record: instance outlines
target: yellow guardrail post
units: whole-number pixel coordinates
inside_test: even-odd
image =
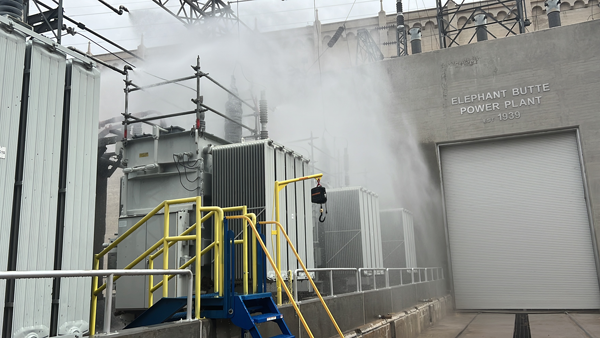
[[[305,265],[301,259],[292,242],[280,223],[271,221],[265,221],[263,222],[259,222],[259,224],[276,224],[281,231],[284,235],[289,245],[292,250],[310,282],[328,315],[336,329],[341,338],[345,338],[333,316],[330,311],[318,289],[310,275]]]
[[[243,219],[243,294],[246,295],[249,293],[248,286],[249,275],[248,258],[248,243],[247,228],[248,224],[246,219]],[[244,206],[242,211],[245,216],[247,213],[247,208],[248,207]]]
[[[253,243],[252,248],[252,265],[253,281],[252,279],[253,285],[253,294],[257,293],[258,285],[257,270],[258,272],[257,255],[257,245],[256,236],[254,232],[252,232]],[[256,224],[256,215],[252,213],[253,214],[249,214],[251,218],[253,224]]]
[[[241,219],[245,218],[249,223],[253,231],[258,239],[258,241],[262,248],[265,254],[272,266],[276,273],[276,277],[286,292],[298,316],[309,336],[309,337],[314,338],[314,337],[299,308],[289,290],[283,281],[280,271],[277,269],[276,265],[268,251],[264,243],[260,237],[257,229],[254,223],[251,222],[247,215],[241,215],[239,216],[227,216],[227,219]]]
[[[196,275],[195,292],[195,318],[200,320],[201,298],[201,261],[202,243],[201,230],[202,226],[200,225],[202,221],[201,214],[201,197],[198,196],[196,199],[196,247],[195,270]],[[187,311],[191,311],[191,309],[187,309]]]
[[[164,211],[164,226],[163,249],[163,269],[168,270],[169,249],[167,237],[169,237],[169,224],[170,204],[167,202],[165,202]],[[168,297],[168,276],[163,274],[163,297]]]
[[[90,327],[89,331],[91,335],[95,335],[97,304],[98,296],[92,291],[92,296],[90,316]],[[92,287],[95,291],[98,287],[98,276],[94,276],[92,279]],[[95,256],[94,258],[93,269],[95,270],[99,270],[99,258]]]
[[[153,304],[153,296],[154,280],[153,275],[149,275],[149,288],[148,307],[151,307]],[[149,259],[148,265],[148,269],[152,270],[154,265],[154,260],[151,256]]]
[[[310,179],[319,179],[324,175],[322,174],[308,175],[310,176],[301,177],[283,181],[275,181],[274,194],[275,192],[275,221],[280,223],[280,212],[279,193],[287,184],[305,180]],[[277,268],[280,272],[281,268],[281,256],[280,233],[279,228],[277,228],[276,235],[276,250]],[[281,283],[277,279],[277,305],[282,305]]]

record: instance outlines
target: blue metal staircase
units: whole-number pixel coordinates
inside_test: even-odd
[[[238,295],[234,293],[235,257],[234,232],[226,229],[224,245],[224,274],[225,286],[222,297],[217,293],[201,295],[201,316],[205,318],[218,319],[231,319],[232,323],[242,329],[242,337],[247,330],[253,338],[262,338],[255,324],[273,321],[279,326],[282,334],[270,338],[294,338],[283,319],[283,315],[279,311],[270,293],[260,293],[248,295]],[[163,297],[144,312],[124,329],[153,325],[185,318],[185,311],[189,310],[195,313],[196,309],[184,309],[187,303],[187,297],[170,298]],[[261,291],[265,291],[266,275],[265,267],[266,261],[264,254],[259,256],[259,271],[257,275]],[[227,229],[228,220],[224,220],[224,228]]]
[[[257,329],[256,324],[272,321],[278,325],[283,334],[274,337],[281,338],[294,338],[283,319],[283,315],[279,312],[278,308],[275,304],[270,293],[264,293],[260,294],[256,294],[234,297],[234,314],[231,319],[232,323],[242,329],[242,337],[246,331],[250,332],[252,338],[263,338]]]

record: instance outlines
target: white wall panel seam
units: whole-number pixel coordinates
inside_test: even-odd
[[[0,243],[0,270],[7,270],[9,242],[9,236],[11,224],[11,217],[13,201],[15,179],[17,144],[20,116],[22,87],[26,44],[24,36],[17,32],[9,33],[0,29],[0,94],[3,102],[0,106],[0,147],[5,148],[5,158],[0,158],[0,214],[8,216],[0,218]],[[0,308],[4,308],[5,287],[6,281],[0,279]],[[0,311],[0,328],[2,328],[4,311]]]

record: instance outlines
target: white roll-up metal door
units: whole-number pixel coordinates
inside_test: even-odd
[[[572,131],[525,137],[440,146],[440,156],[456,309],[598,309],[600,305],[600,293],[595,258],[576,133]]]

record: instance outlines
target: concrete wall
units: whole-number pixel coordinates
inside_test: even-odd
[[[452,303],[446,298],[447,292],[445,280],[434,281],[388,288],[325,298],[327,304],[342,331],[347,332],[347,337],[364,337],[409,338],[417,336],[394,335],[394,332],[419,332],[444,316]],[[233,338],[241,337],[241,330],[228,320],[202,320],[201,322],[166,324],[123,331],[110,336],[132,338],[143,337],[168,338],[172,337]],[[337,336],[336,331],[318,299],[299,302],[300,310],[314,335],[319,338]],[[279,307],[292,333],[298,338],[309,337],[290,303]],[[266,337],[271,337],[282,333],[274,322],[259,324],[260,333]],[[380,320],[380,315],[388,319]]]
[[[600,234],[600,110],[600,99],[598,81],[600,74],[600,21],[596,20],[579,24],[554,28],[532,33],[389,60],[363,67],[362,71],[386,74],[391,84],[392,101],[387,114],[390,130],[396,130],[407,125],[413,127],[427,158],[433,179],[439,181],[439,171],[435,149],[437,143],[489,137],[537,132],[570,127],[578,128],[581,136],[583,156],[596,237]],[[464,96],[505,90],[506,97],[474,103],[462,103]],[[464,110],[482,103],[491,103],[490,111],[473,113]],[[518,106],[522,100],[534,99],[535,104],[527,104],[518,108],[505,107],[505,102],[514,100]],[[498,114],[513,112],[519,110],[521,117],[510,120],[499,120]],[[534,92],[513,97],[512,89],[526,87]],[[443,225],[438,224],[438,233],[444,233]],[[401,135],[389,143],[401,142]],[[496,110],[492,103],[498,103]]]

